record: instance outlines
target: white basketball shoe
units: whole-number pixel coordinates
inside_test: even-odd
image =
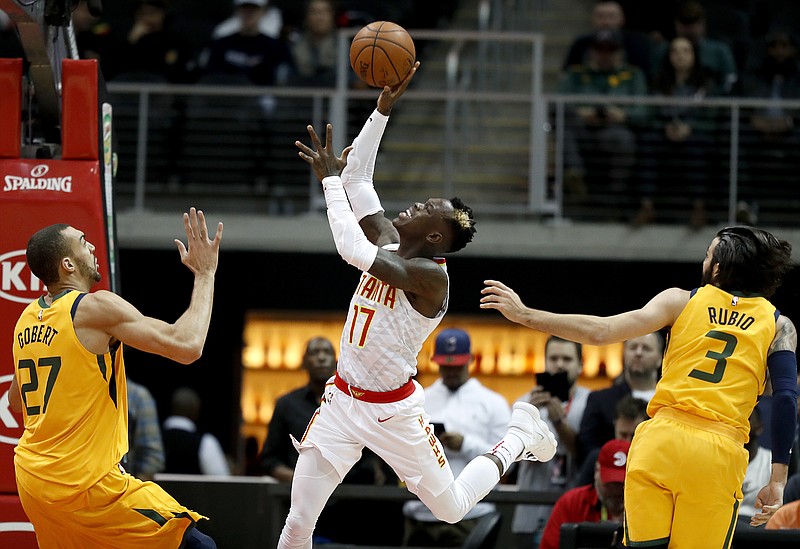
[[[545,462],[551,460],[556,453],[557,441],[545,422],[541,418],[538,409],[532,404],[525,402],[517,402],[513,405],[511,419],[509,423],[509,431],[519,436],[525,443],[525,448],[516,461],[524,460]]]

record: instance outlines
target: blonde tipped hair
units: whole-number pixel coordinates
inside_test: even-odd
[[[474,222],[470,217],[468,213],[460,209],[454,211],[453,217],[457,224],[463,229],[469,229],[473,226]]]

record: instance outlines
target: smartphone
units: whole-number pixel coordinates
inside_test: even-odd
[[[569,395],[570,385],[567,373],[562,371],[554,374],[548,372],[536,373],[537,384],[553,396],[564,402],[569,401]]]
[[[433,422],[429,423],[433,427],[434,433],[437,437],[438,437],[446,431],[445,427],[443,423]]]

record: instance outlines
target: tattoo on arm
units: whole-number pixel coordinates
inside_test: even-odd
[[[769,350],[769,354],[779,351],[786,350],[794,352],[796,351],[797,343],[797,334],[795,326],[789,318],[781,316],[777,322],[776,333]]]

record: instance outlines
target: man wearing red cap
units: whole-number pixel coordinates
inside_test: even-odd
[[[623,496],[628,452],[630,445],[629,441],[615,439],[608,442],[602,447],[595,468],[594,484],[578,487],[568,491],[559,498],[546,525],[539,549],[559,549],[561,525],[565,523],[616,521],[621,523],[624,509],[624,501]]]
[[[436,338],[434,354],[431,360],[439,366],[440,378],[424,390],[426,407],[432,425],[442,427],[435,432],[443,447],[453,473],[458,475],[473,458],[481,455],[505,434],[511,415],[510,407],[505,397],[485,387],[476,378],[470,378],[470,365],[473,360],[470,338],[466,331],[458,328],[449,328],[440,332]],[[459,523],[449,524],[438,520],[421,501],[408,501],[403,509],[406,520],[405,545],[416,546],[460,547],[479,519],[495,510],[495,505],[488,503],[478,503]]]

